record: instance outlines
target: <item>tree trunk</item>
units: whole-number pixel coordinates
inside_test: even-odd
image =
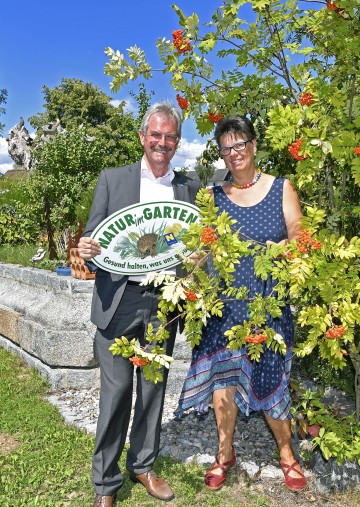
[[[47,232],[49,252],[49,260],[53,260],[58,258],[56,244],[54,238],[54,232],[51,221],[51,210],[49,200],[47,194],[45,194],[44,201],[44,206],[46,226]]]

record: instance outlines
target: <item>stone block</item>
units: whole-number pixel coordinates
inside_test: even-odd
[[[19,319],[22,315],[22,314],[10,308],[0,305],[0,334],[6,336],[15,343],[19,343],[20,340],[18,326]]]
[[[6,338],[0,335],[0,346],[8,350],[17,355],[32,368],[36,369],[43,378],[47,379],[53,389],[91,389],[100,385],[100,373],[98,367],[90,368],[53,368],[45,364],[37,358],[30,355],[23,349],[10,341]]]
[[[88,367],[92,367],[96,365],[94,350],[94,346],[95,326],[91,325],[88,329],[74,329],[55,329],[49,328],[40,323],[22,319],[19,324],[20,334],[19,345],[26,351],[51,367],[81,368]]]

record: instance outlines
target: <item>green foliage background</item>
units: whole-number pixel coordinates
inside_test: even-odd
[[[0,105],[6,103],[7,95],[7,90],[5,89],[0,89]],[[3,133],[4,125],[5,124],[0,123],[0,135]],[[5,109],[4,107],[0,107],[0,115],[5,114]]]
[[[60,84],[52,89],[44,85],[44,111],[30,118],[31,125],[36,129],[37,135],[32,148],[32,158],[34,170],[30,174],[14,181],[5,177],[1,183],[5,193],[0,195],[2,206],[0,218],[0,240],[1,244],[47,243],[51,259],[59,257],[56,246],[56,239],[65,229],[74,233],[80,225],[86,223],[90,210],[92,197],[99,172],[106,167],[116,167],[135,161],[142,156],[142,149],[138,134],[139,122],[148,106],[152,93],[147,92],[144,85],[140,84],[137,93],[132,94],[138,104],[139,116],[124,111],[124,102],[115,108],[111,103],[111,98],[93,85],[77,79],[63,78]],[[55,132],[49,141],[43,142],[43,135],[50,125],[55,125],[59,123],[64,130]]]
[[[120,103],[118,107],[114,107],[111,103],[112,98],[90,83],[85,83],[78,79],[63,78],[58,86],[51,89],[46,86],[42,87],[45,101],[44,106],[44,111],[29,118],[30,123],[36,130],[39,138],[45,125],[55,124],[58,120],[64,129],[72,131],[81,126],[85,127],[88,135],[93,136],[103,145],[105,151],[102,155],[102,167],[117,167],[137,160],[142,152],[137,130],[136,119],[133,114],[124,111],[125,103]],[[141,96],[139,100],[147,101],[146,91],[145,96]]]

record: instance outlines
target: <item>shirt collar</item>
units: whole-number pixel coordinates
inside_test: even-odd
[[[173,169],[171,163],[169,163],[167,172],[162,176],[157,178],[156,178],[152,172],[148,167],[148,166],[144,157],[141,160],[141,177],[149,179],[155,182],[161,183],[166,182],[166,181],[171,182],[175,176],[174,170]]]

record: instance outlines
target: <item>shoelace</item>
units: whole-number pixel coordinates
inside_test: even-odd
[[[146,472],[146,476],[149,481],[150,479],[151,478],[152,478],[156,480],[158,480],[158,476],[156,474],[153,470],[149,470],[151,471]]]

